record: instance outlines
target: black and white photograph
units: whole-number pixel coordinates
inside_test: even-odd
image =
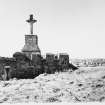
[[[41,104],[48,104],[55,103],[59,104],[66,103],[90,103],[103,103],[105,100],[105,0],[0,0],[0,104],[21,104],[26,103]]]

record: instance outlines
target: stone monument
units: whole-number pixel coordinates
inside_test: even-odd
[[[38,54],[41,55],[40,48],[39,50],[38,43],[38,36],[33,34],[33,24],[38,21],[34,19],[32,14],[31,14],[29,19],[25,21],[28,22],[30,25],[30,34],[29,35],[25,35],[25,44],[22,50],[23,53],[27,55],[26,56],[30,58],[31,60],[33,56]]]

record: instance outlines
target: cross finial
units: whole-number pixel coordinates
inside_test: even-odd
[[[33,24],[38,21],[33,18],[33,14],[31,14],[29,19],[25,21],[28,21],[26,22],[30,23],[30,34],[33,34]]]

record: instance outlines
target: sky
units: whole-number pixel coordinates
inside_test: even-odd
[[[72,58],[105,58],[105,0],[0,0],[0,56],[8,57],[12,57],[12,55],[16,52],[20,52],[23,47],[25,43],[25,35],[30,33],[29,32],[29,25],[26,21],[29,17],[30,14],[33,14],[35,19],[38,21],[34,25],[34,34],[39,36],[38,37],[38,44],[40,48],[43,55],[50,52],[55,54],[60,53],[68,53],[71,59]]]

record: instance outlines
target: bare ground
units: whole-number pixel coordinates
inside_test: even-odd
[[[19,80],[13,79],[9,81],[0,81],[0,103],[12,103],[31,102],[41,103],[58,102],[92,102],[97,101],[101,102],[105,100],[105,67],[83,67],[73,72],[66,72],[51,74],[42,74],[37,77],[34,79],[23,79]]]

